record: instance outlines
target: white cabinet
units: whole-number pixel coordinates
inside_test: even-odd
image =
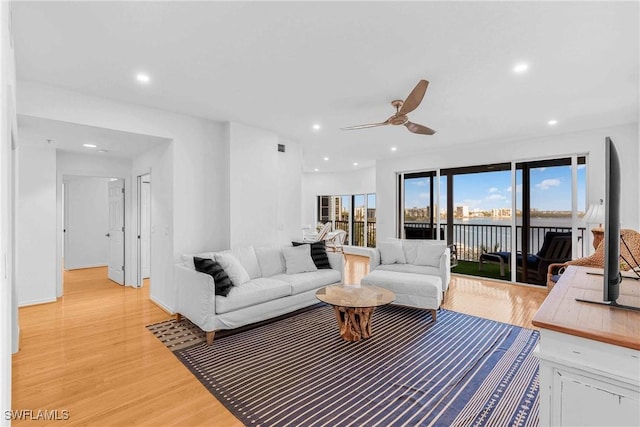
[[[603,271],[570,265],[533,318],[532,324],[540,328],[540,340],[536,351],[540,361],[540,403],[539,420],[541,426],[640,426],[640,312],[616,309],[601,305],[582,302],[575,299],[598,301],[602,299],[602,276],[590,274]],[[622,280],[620,292],[621,303],[640,307],[640,288],[635,280]]]
[[[540,360],[540,426],[640,426],[640,351],[549,330],[542,329],[537,354]]]

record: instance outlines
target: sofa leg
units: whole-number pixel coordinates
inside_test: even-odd
[[[216,331],[209,331],[211,332],[206,332],[206,337],[207,345],[212,345],[214,340],[215,332]]]
[[[182,315],[180,313],[176,313],[175,316],[176,321],[179,322],[182,320]]]
[[[432,317],[433,321],[436,322],[437,318],[437,310],[430,310]]]

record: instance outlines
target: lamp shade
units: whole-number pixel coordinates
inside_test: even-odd
[[[583,219],[586,224],[597,224],[601,225],[604,221],[605,217],[605,211],[604,204],[600,203],[595,203],[590,205],[588,209],[583,218]]]

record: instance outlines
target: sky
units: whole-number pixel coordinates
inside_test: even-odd
[[[490,210],[496,208],[511,208],[512,187],[511,189],[511,171],[498,171],[483,173],[459,175],[454,177],[454,206],[467,205],[471,209]],[[556,166],[556,167],[536,168],[531,170],[531,207],[543,211],[571,211],[571,166]],[[405,208],[418,207],[425,207],[429,202],[429,178],[415,178],[405,180]],[[578,168],[578,211],[585,211],[586,183],[586,168],[581,164]],[[441,209],[446,208],[446,177],[441,177]],[[516,189],[517,193],[521,193],[521,173],[518,171]],[[518,208],[522,205],[518,198]]]

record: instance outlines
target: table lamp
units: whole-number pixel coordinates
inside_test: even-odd
[[[590,204],[588,209],[583,218],[586,225],[591,224],[597,224],[599,226],[591,229],[593,236],[593,246],[596,250],[599,244],[603,240],[604,236],[604,230],[602,227],[602,223],[604,222],[605,212],[605,208],[603,203],[603,199],[599,199],[599,203]]]

